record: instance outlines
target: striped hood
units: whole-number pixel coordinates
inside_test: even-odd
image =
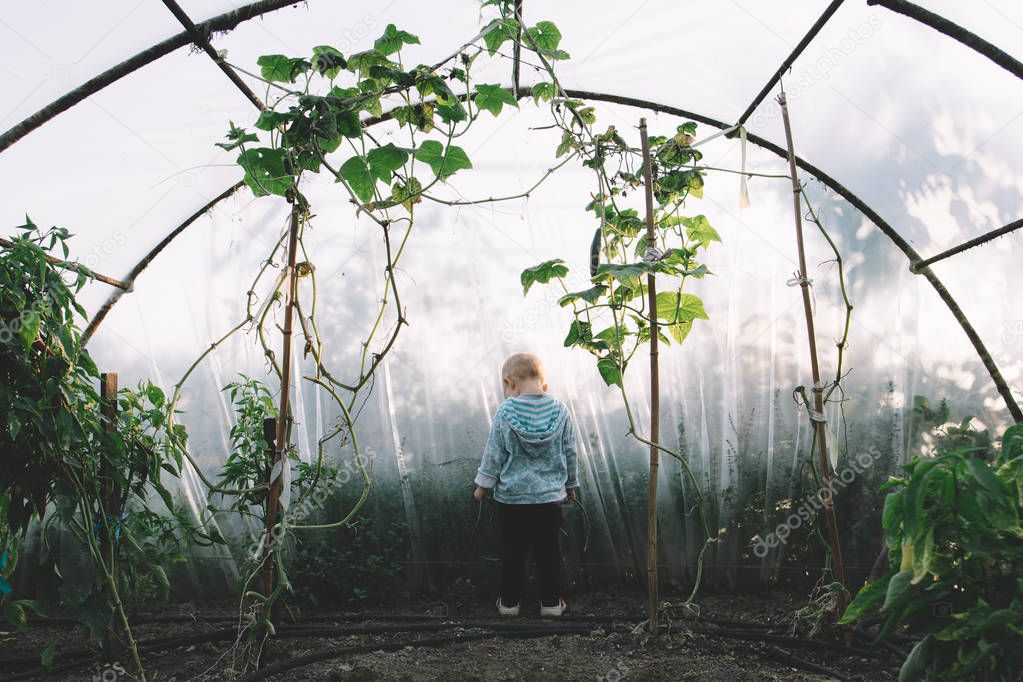
[[[568,417],[568,411],[563,403],[545,394],[524,394],[508,398],[500,405],[498,412],[505,420],[517,437],[522,448],[529,457],[533,458],[550,451],[553,441],[562,437],[565,424]]]

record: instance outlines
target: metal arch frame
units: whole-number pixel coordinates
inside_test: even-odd
[[[209,54],[215,54],[205,37],[212,30],[228,30],[256,16],[297,3],[293,0],[263,0],[190,27],[184,32],[161,42],[114,67],[60,98],[0,136],[0,152],[33,130],[107,85],[190,42],[197,42]],[[983,342],[961,308],[928,264],[934,260],[924,261],[911,245],[867,204],[835,179],[804,159],[796,157],[796,165],[813,175],[855,207],[881,230],[909,260],[911,271],[924,276],[944,302],[972,343],[1016,423],[1023,422],[1023,414],[1004,378]],[[868,4],[879,4],[923,22],[956,39],[1023,79],[1023,66],[991,44],[950,21],[902,0],[868,0]],[[688,118],[724,130],[735,126],[705,115],[641,99],[579,90],[565,90],[569,96],[621,104]],[[740,125],[754,110],[839,7],[843,0],[834,0],[775,73],[740,118]],[[136,275],[168,244],[201,214],[233,192],[233,188],[212,201],[169,234],[132,272]],[[779,146],[755,134],[747,134],[747,140],[786,159],[786,152]],[[363,122],[367,126],[390,119],[389,114]],[[530,96],[531,89],[514,88],[518,97]],[[1015,63],[1016,71],[1005,63],[1006,58]],[[94,319],[89,328],[94,332],[99,321]],[[116,301],[104,307],[104,315]]]

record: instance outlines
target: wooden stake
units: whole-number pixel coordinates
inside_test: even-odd
[[[836,580],[845,587],[843,560],[832,496],[830,465],[828,454],[827,429],[825,422],[817,417],[824,413],[823,392],[816,345],[814,324],[807,272],[802,226],[801,189],[798,179],[791,128],[785,94],[783,90],[778,99],[782,111],[792,185],[799,268],[799,279],[807,328],[813,384],[814,410],[816,414],[813,419],[815,429],[822,484],[822,500],[827,521],[829,540],[832,552],[833,569]],[[844,591],[839,598],[839,614],[845,610],[846,599]]]
[[[659,441],[659,405],[658,330],[655,276],[651,271],[647,277],[648,296],[651,328],[650,333],[650,433],[647,526],[647,581],[648,597],[647,610],[649,630],[655,635],[658,630],[657,520],[657,494],[659,463],[659,451],[656,445]],[[652,248],[656,243],[652,189],[652,173],[646,119],[642,118],[640,122],[640,131],[643,154],[643,166],[646,208],[647,246]]]
[[[101,473],[102,495],[100,528],[108,529],[100,534],[100,553],[104,561],[109,561],[110,572],[116,584],[118,578],[117,545],[115,529],[109,517],[114,513],[120,513],[117,508],[121,495],[114,483],[114,477],[109,465],[108,460],[104,460]],[[117,432],[117,415],[118,373],[102,373],[100,379],[101,419],[104,430],[111,435]],[[112,660],[115,656],[113,626],[111,622],[104,634],[103,647],[104,655]]]
[[[292,209],[288,251],[288,273],[289,279],[284,313],[283,342],[281,369],[281,382],[278,417],[276,427],[275,447],[271,471],[270,486],[266,510],[266,533],[263,562],[263,594],[268,600],[273,591],[275,572],[273,558],[273,549],[277,541],[276,536],[277,516],[283,480],[283,467],[288,465],[286,461],[281,464],[286,446],[289,406],[291,363],[291,342],[293,322],[293,313],[297,292],[296,252],[300,219],[300,207],[296,204]],[[274,477],[274,473],[279,464],[281,469]],[[266,613],[267,619],[272,614]]]

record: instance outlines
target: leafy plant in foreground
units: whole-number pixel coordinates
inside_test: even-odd
[[[69,284],[66,273],[48,259],[55,250],[67,259],[69,232],[58,227],[44,232],[28,221],[12,246],[0,253],[0,365],[4,380],[0,385],[0,408],[7,417],[6,428],[0,431],[0,491],[4,568],[4,587],[15,557],[15,543],[33,518],[42,519],[51,504],[53,511],[44,522],[44,538],[50,525],[58,520],[73,532],[91,561],[93,584],[87,596],[67,603],[97,641],[112,643],[111,636],[123,637],[133,657],[140,677],[144,677],[121,597],[125,584],[137,583],[144,574],[169,589],[160,561],[174,542],[150,542],[148,530],[154,528],[150,509],[156,496],[163,499],[175,520],[172,498],[160,479],[163,472],[178,475],[173,461],[165,457],[169,429],[162,390],[149,383],[136,390],[122,390],[112,401],[117,405],[104,405],[96,388],[100,373],[81,344],[77,322],[85,313],[75,298],[91,273],[80,267]],[[5,611],[23,626],[25,601],[4,597]],[[176,437],[185,439],[184,427],[173,427]],[[59,582],[39,580],[55,587]]]
[[[878,604],[885,618],[878,635],[879,640],[901,624],[922,637],[903,664],[900,680],[972,679],[989,681],[1016,680],[1023,671],[1023,529],[1020,524],[1023,507],[1023,425],[1012,425],[1003,435],[1001,449],[990,458],[988,449],[973,445],[968,420],[950,430],[953,446],[940,446],[934,457],[917,457],[905,466],[905,476],[892,479],[881,488],[892,491],[885,500],[883,524],[892,564],[886,575],[862,588],[844,614],[841,623],[853,623]]]

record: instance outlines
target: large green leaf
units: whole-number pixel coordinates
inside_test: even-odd
[[[680,319],[684,321],[690,321],[696,319],[700,319],[709,320],[709,317],[704,308],[702,300],[698,297],[692,294],[682,293],[679,299],[680,315]]]
[[[435,108],[435,114],[439,117],[446,123],[456,123],[466,120],[468,116],[466,109],[458,100],[450,104],[438,104]]]
[[[558,49],[562,38],[561,32],[553,22],[547,21],[540,21],[534,26],[527,29],[529,40],[525,41],[528,46],[531,42],[542,53],[546,56],[553,59],[567,59],[569,55],[563,51]]]
[[[34,311],[25,311],[21,317],[21,323],[18,331],[26,350],[31,347],[38,335],[41,322],[41,316]]]
[[[261,68],[261,74],[264,79],[275,82],[282,82],[293,83],[298,76],[310,68],[310,62],[300,58],[293,58],[278,54],[264,55],[257,59],[257,63]]]
[[[680,223],[686,226],[687,235],[690,240],[694,240],[700,243],[702,247],[707,248],[714,241],[721,242],[721,238],[717,232],[710,224],[703,214],[692,217],[685,217],[680,219]]]
[[[864,616],[867,612],[886,595],[889,579],[883,578],[866,584],[860,589],[839,620],[839,624],[844,625],[854,623]]]
[[[477,91],[473,101],[479,109],[488,111],[495,116],[499,115],[505,103],[517,107],[517,102],[511,92],[496,84],[481,84],[477,86]]]
[[[377,48],[350,55],[347,61],[347,70],[358,73],[361,79],[368,76],[372,68],[376,66],[394,67],[395,65],[382,53]]]
[[[623,264],[609,263],[599,264],[596,269],[596,273],[593,278],[594,281],[604,281],[610,279],[616,280],[629,287],[638,288],[641,284],[641,276],[648,273],[651,270],[649,264],[641,263],[631,263]]]
[[[341,52],[332,46],[324,45],[313,47],[313,56],[311,62],[312,68],[322,75],[332,79],[336,77],[340,71],[347,67],[347,62]]]
[[[670,334],[678,344],[682,344],[692,329],[693,323],[692,320],[668,325],[668,330]]]
[[[420,194],[422,191],[422,186],[419,180],[414,177],[410,177],[407,182],[396,182],[392,187],[392,200],[402,205],[411,213],[413,205],[422,201]]]
[[[390,184],[393,172],[401,168],[407,162],[409,154],[408,150],[398,147],[392,143],[370,150],[367,156],[371,174],[374,178]]]
[[[532,85],[532,95],[535,103],[538,104],[540,100],[548,102],[555,97],[557,93],[557,89],[554,83],[544,82],[540,82]]]
[[[374,195],[375,182],[365,158],[361,156],[354,156],[346,161],[339,169],[339,173],[357,197],[364,203],[371,201]]]
[[[598,361],[597,366],[602,378],[609,387],[615,385],[620,387],[623,385],[621,372],[614,360],[608,358],[604,358]]]
[[[404,106],[398,107],[394,110],[393,114],[396,121],[403,125],[412,125],[424,132],[430,132],[434,126],[434,115],[435,105],[431,103],[421,103],[410,106]]]
[[[374,48],[384,55],[389,55],[398,52],[405,44],[420,44],[420,39],[416,36],[405,31],[397,29],[394,24],[388,24],[382,36],[374,42]]]
[[[463,149],[454,145],[450,145],[446,148],[439,142],[435,140],[426,140],[415,152],[415,158],[429,165],[438,179],[443,180],[450,176],[459,170],[472,168],[471,162]]]
[[[576,319],[575,318],[570,325],[568,333],[564,341],[564,347],[570,347],[574,345],[584,344],[592,341],[592,332],[590,323]]]
[[[293,177],[285,171],[284,158],[284,150],[279,148],[250,148],[243,151],[237,159],[237,163],[245,170],[244,181],[250,188],[255,196],[278,195],[283,196],[293,187]]]
[[[568,274],[569,269],[562,259],[552,259],[522,271],[520,275],[520,281],[523,287],[523,294],[526,295],[533,284],[538,283],[544,284],[548,283],[551,279],[564,277]]]
[[[597,285],[588,289],[576,292],[571,292],[567,294],[559,299],[559,305],[563,307],[567,306],[577,300],[582,300],[588,303],[596,303],[603,294],[607,292],[607,287],[603,285]]]
[[[892,577],[887,587],[884,602],[881,608],[882,613],[886,611],[904,595],[911,582],[913,574],[913,570],[907,569],[900,571]]]
[[[933,648],[934,640],[932,636],[928,634],[913,647],[900,669],[899,682],[916,682],[920,680],[929,679],[928,671],[932,657],[931,649]]]
[[[503,43],[509,40],[513,40],[517,34],[518,26],[518,22],[513,19],[494,19],[484,30],[484,42],[490,55],[493,56]]]

